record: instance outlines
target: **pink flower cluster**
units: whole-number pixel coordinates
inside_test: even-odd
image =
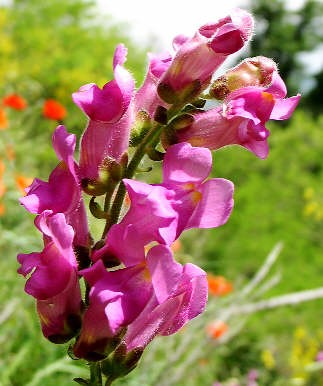
[[[115,358],[126,373],[135,365],[137,356],[155,336],[172,334],[204,310],[207,299],[207,282],[205,272],[194,264],[181,264],[175,261],[170,245],[186,230],[193,228],[213,228],[223,225],[229,218],[233,205],[233,183],[223,178],[208,178],[212,167],[212,150],[234,144],[243,146],[262,159],[268,154],[267,139],[269,132],[265,125],[269,119],[287,119],[298,104],[299,95],[286,99],[286,89],[273,60],[264,57],[250,58],[212,82],[212,76],[227,57],[241,49],[249,40],[253,31],[253,18],[246,12],[238,9],[224,19],[201,27],[192,38],[178,36],[174,41],[175,54],[151,55],[147,74],[141,87],[136,91],[133,77],[124,67],[127,51],[123,45],[117,46],[113,60],[114,78],[101,89],[95,84],[87,84],[73,94],[73,100],[88,117],[88,124],[81,138],[79,163],[74,160],[76,137],[66,131],[65,126],[58,126],[53,135],[53,146],[59,162],[46,181],[35,179],[20,202],[30,212],[36,214],[35,225],[43,237],[44,247],[42,251],[18,255],[19,273],[27,277],[26,292],[35,298],[44,337],[55,343],[65,342],[75,337],[73,348],[75,357],[93,361]],[[150,184],[132,178],[145,154],[162,161],[162,183]],[[101,239],[95,243],[90,234],[82,191],[91,196],[89,208],[93,216],[106,224]],[[131,205],[120,221],[119,216],[126,191]],[[203,110],[205,99],[218,99],[216,107]],[[95,199],[105,194],[104,209]],[[85,289],[81,290],[80,279],[85,280]]]

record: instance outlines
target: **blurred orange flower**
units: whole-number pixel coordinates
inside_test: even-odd
[[[3,130],[7,128],[8,126],[8,122],[7,118],[6,113],[3,109],[0,108],[0,130]]]
[[[0,182],[0,198],[3,197],[4,193],[5,195],[6,190],[7,190],[5,185],[1,179]]]
[[[2,180],[4,172],[5,172],[5,165],[3,161],[1,159],[0,162],[0,199],[3,196],[6,191],[6,187]]]
[[[7,158],[11,161],[13,161],[16,157],[14,149],[12,145],[11,144],[7,144],[5,147],[5,151]]]
[[[209,289],[209,293],[215,296],[224,296],[228,294],[233,291],[233,287],[232,283],[222,276],[216,276],[212,274],[208,273],[207,276],[208,285]]]
[[[224,335],[227,331],[228,331],[229,327],[226,323],[220,320],[215,320],[206,327],[207,334],[213,339],[217,339]]]
[[[0,216],[3,216],[5,213],[5,207],[3,203],[0,203]]]
[[[26,177],[22,175],[20,175],[19,174],[15,176],[15,180],[17,187],[23,196],[24,195],[26,194],[25,189],[26,188],[31,185],[31,184],[33,180],[34,179]]]
[[[5,164],[0,158],[0,178],[2,178],[5,171]]]
[[[26,108],[27,104],[26,100],[21,96],[17,94],[11,94],[6,96],[5,96],[2,101],[2,102],[4,106],[12,108],[16,110],[22,110]]]
[[[65,107],[58,102],[52,99],[49,99],[44,102],[43,111],[43,113],[44,117],[45,117],[52,120],[58,120],[56,121],[62,120],[65,118],[67,113]]]

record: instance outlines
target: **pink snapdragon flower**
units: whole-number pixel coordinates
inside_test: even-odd
[[[244,147],[251,151],[260,158],[266,158],[269,150],[267,140],[270,133],[265,126],[268,120],[284,120],[289,118],[292,114],[298,103],[300,98],[299,94],[289,98],[285,98],[287,92],[285,84],[277,72],[273,72],[272,83],[269,87],[244,87],[236,90],[229,94],[225,100],[222,106],[203,112],[194,113],[194,122],[186,128],[174,132],[174,142],[188,142],[195,146],[200,146],[215,150],[227,145],[236,144]]]
[[[248,13],[240,9],[236,9],[228,16],[215,23],[206,24],[199,28],[193,38],[188,38],[181,35],[174,39],[174,48],[178,50],[169,68],[160,80],[158,91],[161,98],[166,102],[171,104],[178,100],[184,100],[200,93],[207,87],[213,74],[225,60],[229,55],[234,53],[241,49],[250,38],[253,31],[253,17]]]
[[[81,196],[77,174],[77,166],[74,160],[74,154],[76,142],[76,135],[68,133],[63,125],[59,125],[56,129],[53,135],[52,140],[54,149],[60,162],[56,168],[52,172],[47,182],[37,179],[34,180],[31,186],[26,189],[27,195],[19,200],[25,208],[30,212],[39,214],[46,210],[51,210],[55,213],[61,212],[67,214],[72,212],[78,207]]]
[[[78,105],[89,118],[89,122],[81,140],[80,163],[80,174],[83,179],[95,180],[99,178],[99,173],[100,169],[103,165],[105,158],[113,159],[119,162],[122,156],[128,149],[130,128],[133,119],[132,114],[131,104],[134,88],[134,81],[131,75],[123,66],[126,59],[127,49],[121,44],[116,47],[113,61],[114,75],[114,79],[106,84],[101,89],[95,84],[88,84],[80,88],[78,92],[73,93],[72,97],[76,105]]]
[[[137,336],[140,324],[142,329],[141,335],[150,326],[146,316],[153,310],[152,324],[163,323],[159,327],[160,333],[167,335],[176,331],[189,320],[201,313],[205,306],[207,295],[206,273],[190,263],[183,267],[175,261],[169,248],[161,245],[151,248],[148,252],[145,260],[139,264],[131,267],[108,272],[100,259],[92,267],[81,272],[91,286],[89,307],[85,313],[80,336],[74,348],[75,355],[89,360],[99,360],[105,357],[116,342],[117,335],[121,332],[123,327],[130,325],[133,331],[129,339],[137,341],[144,338]],[[148,341],[153,338],[149,334]]]
[[[74,232],[72,227],[66,223],[65,215],[61,213],[54,214],[50,211],[45,211],[37,218],[38,226],[44,236],[45,244],[42,252],[35,252],[27,254],[18,254],[18,260],[21,266],[18,270],[19,273],[28,278],[25,287],[25,291],[37,300],[37,309],[40,320],[43,333],[46,338],[55,343],[62,343],[67,341],[76,334],[80,325],[81,305],[82,303],[77,271],[77,263],[73,248],[73,244]]]
[[[163,167],[163,184],[151,185],[142,182],[126,179],[124,180],[131,202],[131,207],[121,222],[112,226],[108,234],[106,246],[93,254],[93,259],[104,258],[112,254],[122,261],[126,266],[138,263],[143,260],[145,246],[153,241],[163,244],[169,245],[179,237],[183,230],[193,228],[211,228],[223,225],[229,218],[233,205],[233,185],[230,181],[220,178],[206,179],[212,169],[212,156],[210,150],[203,148],[195,148],[187,143],[182,143],[169,147],[164,158]]]
[[[78,174],[78,166],[74,159],[74,155],[76,143],[76,135],[68,133],[62,124],[56,128],[52,138],[53,146],[57,156],[60,162],[50,175],[48,182],[36,178],[30,186],[26,189],[27,195],[19,199],[20,203],[30,212],[38,215],[49,209],[53,213],[64,213],[69,224],[73,226],[75,233],[74,245],[81,246],[88,246],[88,242],[89,234],[85,209],[82,197]]]
[[[110,346],[114,344],[116,336],[120,333],[121,329],[133,321],[144,308],[152,293],[152,287],[150,283],[150,275],[146,264],[141,264],[128,268],[111,271],[106,270],[101,259],[90,268],[80,271],[91,287],[89,298],[90,303],[84,315],[81,333],[74,348],[74,352],[77,357],[84,358],[88,360],[99,360],[105,357],[110,344]]]
[[[169,248],[163,245],[159,245],[152,248],[148,253],[150,270],[152,277],[152,282],[154,289],[154,294],[143,311],[139,315],[128,327],[123,343],[125,344],[128,353],[135,349],[139,348],[144,349],[151,340],[157,335],[170,335],[176,332],[190,320],[203,312],[206,304],[208,291],[207,286],[206,273],[201,269],[193,264],[188,263],[183,266],[173,260],[172,254]]]
[[[172,58],[170,54],[166,52],[158,55],[153,54],[149,54],[149,65],[147,73],[143,84],[136,93],[134,98],[135,112],[144,111],[148,113],[149,117],[153,119],[157,107],[160,106],[166,107],[168,106],[159,96],[157,92],[157,86],[160,79],[165,72],[169,67],[171,63]]]

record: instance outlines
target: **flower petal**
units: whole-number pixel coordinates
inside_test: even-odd
[[[160,303],[164,302],[167,298],[171,296],[177,286],[183,270],[182,266],[174,260],[171,250],[167,247],[163,245],[159,245],[150,249],[147,255],[147,262],[151,277],[152,282],[157,300]]]
[[[180,144],[173,145],[168,148],[164,158],[163,167],[163,184],[179,184],[198,183],[204,181],[208,176],[212,167],[212,157],[211,153],[208,149],[199,147],[193,147],[188,143],[178,143]]]
[[[294,111],[298,104],[300,99],[300,94],[296,94],[298,95],[285,99],[277,100],[273,109],[271,113],[270,118],[276,120],[284,120],[290,118],[290,117]]]
[[[200,190],[202,197],[195,209],[186,227],[187,229],[195,227],[202,228],[211,228],[223,225],[228,219],[231,213],[233,206],[233,197],[234,186],[232,182],[225,179],[218,178],[214,179],[207,180],[201,187]]]

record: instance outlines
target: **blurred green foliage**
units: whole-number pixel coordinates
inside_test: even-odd
[[[1,58],[0,67],[0,76],[2,80],[0,88],[0,95],[16,92],[21,94],[28,99],[29,103],[37,106],[45,98],[55,98],[68,107],[69,114],[66,120],[69,130],[80,130],[84,127],[78,124],[81,114],[73,104],[71,98],[71,94],[84,84],[92,82],[102,86],[113,77],[112,59],[116,44],[123,42],[129,49],[129,54],[127,65],[138,81],[142,80],[147,47],[139,47],[132,42],[125,32],[124,26],[114,24],[112,19],[107,15],[99,15],[93,0],[57,0],[53,1],[23,0],[13,0],[10,5],[0,7],[0,54]],[[40,132],[39,122],[33,122],[33,130]]]
[[[310,111],[317,113],[322,112],[322,105],[323,93],[322,82],[323,66],[313,74],[311,59],[306,60],[302,60],[300,55],[316,52],[317,58],[322,58],[323,53],[323,4],[321,0],[304,0],[298,9],[292,10],[288,9],[288,3],[284,0],[250,0],[249,8],[255,17],[256,23],[256,32],[249,45],[249,51],[251,56],[263,55],[273,58],[278,64],[281,75],[288,87],[289,92],[292,94],[299,92],[301,86],[307,89],[307,95],[303,96],[301,103]]]

